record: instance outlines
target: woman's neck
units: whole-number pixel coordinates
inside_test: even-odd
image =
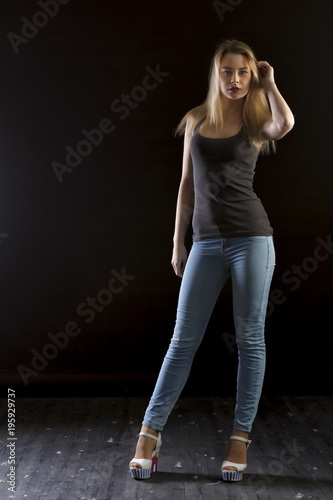
[[[228,124],[239,123],[243,122],[243,111],[244,99],[232,100],[222,95],[223,101],[222,100],[223,110],[223,119],[224,123],[230,123]]]

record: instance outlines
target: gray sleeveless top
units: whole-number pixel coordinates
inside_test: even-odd
[[[253,181],[258,154],[257,150],[249,141],[241,129],[236,135],[228,138],[212,139],[200,135],[197,127],[191,139],[190,149],[193,165],[194,187],[195,200],[192,224],[193,228],[193,241],[197,241],[210,238],[256,236],[272,236],[273,231],[264,208],[260,200],[253,190]]]

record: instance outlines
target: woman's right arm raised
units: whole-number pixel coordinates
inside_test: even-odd
[[[190,220],[193,212],[194,202],[193,166],[190,151],[190,143],[191,137],[188,131],[190,130],[193,117],[188,117],[186,125],[184,143],[183,160],[182,175],[178,194],[173,242],[173,251],[171,263],[177,276],[182,277],[183,275],[187,259],[187,251],[185,245],[185,237]]]

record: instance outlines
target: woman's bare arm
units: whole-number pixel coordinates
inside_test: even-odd
[[[267,61],[259,61],[257,64],[261,77],[260,82],[261,86],[265,91],[268,97],[273,118],[265,123],[262,132],[262,136],[264,140],[276,140],[280,139],[288,133],[293,127],[295,122],[293,114],[288,105],[280,93],[276,85],[274,78],[274,71]]]
[[[183,158],[182,175],[178,194],[176,211],[174,237],[173,238],[173,251],[171,263],[177,276],[182,277],[185,267],[187,259],[187,251],[185,245],[185,238],[188,226],[193,212],[194,202],[193,169],[192,160],[190,152],[190,143],[191,137],[189,134],[189,129],[192,122],[191,116],[187,121],[185,133],[184,144]]]

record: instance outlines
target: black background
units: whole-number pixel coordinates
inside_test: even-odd
[[[176,124],[189,109],[201,103],[206,96],[209,67],[215,48],[223,38],[238,37],[252,46],[258,59],[265,59],[274,67],[277,85],[296,117],[295,127],[277,146],[277,154],[259,158],[254,186],[268,213],[274,232],[277,260],[266,327],[267,363],[265,394],[324,392],[331,391],[332,277],[333,249],[328,246],[315,254],[319,241],[331,241],[332,228],[331,59],[331,2],[249,0],[224,2],[230,8],[223,13],[216,2],[195,0],[147,1],[69,0],[25,43],[19,43],[16,54],[8,34],[22,35],[24,18],[43,23],[43,17],[33,17],[43,8],[34,0],[1,1],[0,32],[1,68],[1,142],[0,197],[1,329],[0,352],[2,385],[15,387],[20,394],[138,394],[149,395],[173,331],[180,280],[170,267],[176,200],[181,171],[183,139],[173,137]],[[237,359],[232,318],[231,283],[224,288],[195,361],[185,394],[234,394]],[[75,149],[84,136],[81,131],[96,129],[103,118],[111,119],[115,129],[59,182],[51,163],[65,163],[66,145]],[[112,271],[123,272],[134,277],[89,324],[75,312],[78,305],[108,286]],[[23,380],[18,371],[19,364],[31,369],[34,352],[42,353],[49,341],[48,333],[62,332],[69,321],[76,321],[81,331],[40,370]],[[165,73],[162,81],[141,100],[124,119],[109,106],[142,83],[149,68]],[[296,273],[294,266],[301,266],[298,282],[289,280]],[[191,245],[191,229],[186,242]]]

